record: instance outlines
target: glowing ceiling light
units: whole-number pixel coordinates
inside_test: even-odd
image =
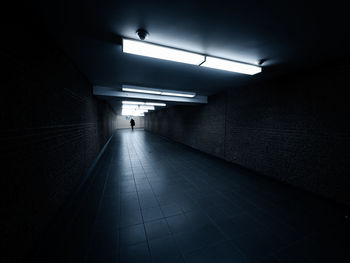
[[[122,111],[131,112],[148,112],[148,110],[146,109],[122,109]]]
[[[196,93],[192,92],[178,91],[172,90],[168,90],[149,88],[142,87],[127,85],[123,85],[122,89],[123,91],[132,92],[143,93],[159,95],[168,96],[188,97],[192,98],[196,96]]]
[[[132,92],[146,93],[151,94],[161,95],[161,92],[153,90],[138,89],[132,88],[125,88],[123,87],[122,89],[123,91]]]
[[[199,54],[181,50],[162,46],[144,42],[135,40],[127,39],[123,39],[123,52],[138,55],[179,62],[222,70],[252,75],[262,72],[262,68],[258,66],[219,58],[211,57]],[[166,94],[159,94],[159,92],[150,90],[151,91],[143,91],[143,93],[157,94],[162,95]],[[141,91],[124,90],[126,91],[137,92]],[[168,95],[171,96],[180,96],[178,95]],[[190,97],[188,95],[184,97]]]
[[[147,112],[148,112],[148,110],[132,109],[122,109],[122,115],[125,116],[144,116],[144,113]]]
[[[167,92],[162,92],[161,96],[162,95],[173,96],[184,97],[188,97],[192,98],[196,96],[194,92],[194,94],[185,93],[187,94],[183,93]]]
[[[228,60],[218,58],[210,57],[206,56],[206,61],[202,64],[200,66],[212,68],[217,69],[234,72],[252,75],[256,74],[261,72],[261,67],[256,66]]]
[[[139,41],[127,39],[123,39],[123,52],[132,54],[161,59],[190,64],[194,65],[198,65],[204,61],[205,56],[198,54],[186,51],[176,49],[157,45]]]
[[[145,105],[145,102],[130,101],[122,101],[122,104],[126,104],[139,105]]]
[[[160,103],[146,102],[145,105],[161,106],[164,107],[162,106],[166,106],[166,104],[164,103]]]
[[[126,112],[122,112],[122,116],[139,116],[140,117],[144,116],[144,113],[136,113]]]
[[[133,105],[123,104],[122,107],[122,109],[133,109],[138,110],[136,109],[145,110],[154,110],[155,108],[154,106],[142,105]]]
[[[164,103],[147,102],[146,102],[130,101],[122,101],[122,104],[140,105],[158,106],[166,106],[166,104]]]

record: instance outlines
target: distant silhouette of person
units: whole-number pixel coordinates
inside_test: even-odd
[[[134,119],[131,119],[130,122],[130,124],[133,132],[135,124],[135,123]]]

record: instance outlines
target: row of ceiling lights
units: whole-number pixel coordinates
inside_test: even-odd
[[[213,57],[168,47],[158,45],[130,39],[123,39],[123,52],[138,55],[160,59],[195,65],[211,68],[228,71],[251,75],[253,75],[261,72],[261,67],[244,63],[218,58]],[[165,106],[167,105],[164,103],[140,102],[134,101],[122,101],[122,115],[131,116],[144,116],[144,113],[155,109],[155,106]],[[166,96],[175,96],[192,98],[196,96],[196,93],[170,90],[164,90],[127,85],[123,85],[122,90],[126,92],[131,92],[142,93]],[[144,41],[146,34],[142,37],[139,35],[140,39]],[[148,32],[140,32],[144,34]]]
[[[142,87],[138,86],[126,85],[122,85],[122,91],[140,93],[153,94],[155,95],[168,96],[183,97],[192,98],[196,96],[196,93],[194,92],[177,91],[173,90],[169,90],[150,88]]]
[[[144,116],[144,113],[149,111],[150,110],[154,110],[155,108],[155,106],[162,107],[163,107],[167,105],[164,103],[143,102],[131,101],[122,101],[122,115],[125,116]]]

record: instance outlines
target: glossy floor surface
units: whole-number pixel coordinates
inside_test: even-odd
[[[45,244],[38,249],[36,257],[47,262],[237,262],[346,262],[348,258],[349,225],[345,210],[330,202],[269,179],[166,139],[142,130],[122,130],[115,133],[90,177],[84,183],[71,204],[63,210],[54,227],[47,235]]]

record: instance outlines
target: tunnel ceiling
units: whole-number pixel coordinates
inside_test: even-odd
[[[49,33],[69,55],[80,69],[93,84],[119,88],[121,83],[147,86],[159,88],[194,91],[202,95],[214,94],[222,89],[249,83],[273,74],[279,74],[325,60],[347,56],[349,42],[346,38],[348,31],[345,13],[345,8],[332,1],[332,6],[310,1],[249,1],[245,0],[233,1],[151,1],[102,1],[46,1],[39,4],[31,4],[39,18],[43,20]],[[191,51],[255,64],[260,59],[267,59],[263,73],[253,76],[244,75],[194,66],[131,55],[121,53],[121,36],[137,39],[135,30],[139,28],[145,28],[150,34],[148,41]]]

